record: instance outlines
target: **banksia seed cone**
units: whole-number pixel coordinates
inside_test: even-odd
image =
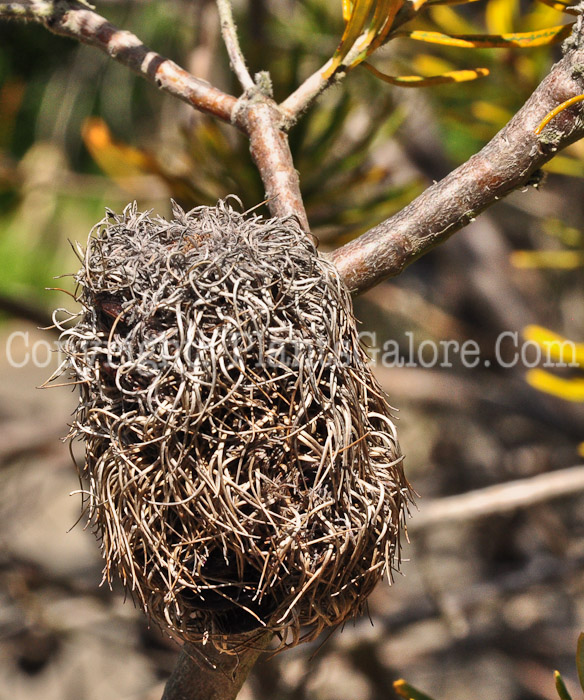
[[[172,634],[191,641],[210,638],[216,645],[252,629],[269,628],[293,645],[357,613],[377,582],[399,559],[399,530],[410,493],[388,405],[369,368],[358,338],[349,295],[333,266],[321,257],[295,220],[246,218],[221,201],[216,208],[199,207],[186,214],[175,205],[173,220],[153,219],[130,204],[121,216],[110,213],[92,232],[77,280],[82,310],[75,325],[61,332],[67,370],[80,385],[80,399],[71,434],[86,441],[86,461],[82,476],[87,480],[90,518],[101,540],[107,581],[114,569],[148,615]]]

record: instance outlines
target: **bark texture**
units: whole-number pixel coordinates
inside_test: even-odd
[[[185,644],[163,694],[162,700],[234,700],[239,692],[249,672],[269,644],[272,635],[266,634],[255,649],[246,649],[234,656],[220,653],[211,644],[204,646],[200,644]]]
[[[557,63],[518,113],[482,150],[439,182],[431,186],[405,208],[358,238],[333,252],[332,259],[352,293],[361,293],[386,278],[400,274],[405,267],[472,221],[484,210],[518,188],[538,184],[542,175],[539,169],[559,151],[584,136],[583,103],[578,103],[557,115],[539,135],[534,132],[549,112],[569,98],[584,93],[584,54],[581,31],[577,29],[564,58]]]

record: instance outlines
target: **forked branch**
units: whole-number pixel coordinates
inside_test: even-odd
[[[294,168],[286,134],[283,130],[279,112],[275,104],[262,88],[252,83],[239,55],[234,26],[229,23],[230,5],[223,1],[220,6],[231,61],[238,66],[238,75],[248,89],[240,100],[195,77],[172,61],[151,50],[133,33],[118,28],[86,4],[75,0],[21,0],[17,2],[0,2],[0,19],[18,19],[42,24],[53,33],[71,38],[97,48],[151,82],[161,89],[197,109],[234,125],[249,136],[251,152],[264,183],[270,209],[274,216],[296,216],[304,229],[308,230],[308,223],[301,197],[298,176]]]
[[[531,183],[538,170],[560,150],[584,136],[581,102],[560,113],[540,134],[534,133],[545,116],[561,103],[584,92],[582,21],[579,17],[564,58],[556,64],[522,109],[480,152],[441,181],[430,187],[419,197],[397,214],[333,253],[332,257],[348,287],[355,293],[362,292],[385,278],[397,275],[409,264],[465,226],[487,207],[516,189]],[[262,177],[272,213],[278,216],[295,215],[308,231],[308,223],[285,131],[298,115],[327,85],[320,70],[278,107],[260,86],[252,86],[239,51],[227,2],[220,3],[230,57],[238,66],[238,75],[248,90],[240,100],[193,76],[173,62],[148,49],[134,34],[116,27],[85,4],[76,0],[21,0],[17,2],[0,2],[0,18],[18,18],[41,23],[54,33],[70,37],[96,47],[166,91],[202,111],[234,124],[250,138],[251,151]],[[411,16],[414,5],[408,1],[396,19],[396,26]]]
[[[399,275],[405,267],[464,227],[484,210],[516,189],[538,183],[541,175],[539,169],[562,149],[584,137],[584,121],[581,102],[559,113],[539,135],[536,130],[547,114],[563,102],[584,92],[584,43],[581,17],[567,43],[565,57],[554,65],[549,74],[540,84],[523,107],[499,133],[478,153],[439,182],[430,187],[404,209],[358,238],[333,252],[332,258],[345,282],[353,293],[360,293],[389,277]]]

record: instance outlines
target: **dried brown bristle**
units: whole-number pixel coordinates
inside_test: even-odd
[[[270,628],[292,645],[356,614],[384,572],[390,574],[399,556],[399,533],[410,492],[386,398],[373,377],[359,343],[350,297],[333,266],[322,258],[295,220],[248,218],[221,201],[217,207],[198,207],[187,214],[175,205],[172,221],[151,217],[130,204],[120,217],[111,213],[93,229],[77,280],[83,308],[76,324],[61,333],[67,369],[82,386],[72,434],[85,440],[90,519],[101,540],[107,581],[115,570],[129,591],[154,621],[185,640],[211,639],[216,645],[252,629]]]

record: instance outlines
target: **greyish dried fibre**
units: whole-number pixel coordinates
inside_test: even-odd
[[[115,572],[148,615],[173,635],[189,641],[209,640],[219,646],[252,630],[271,629],[287,644],[297,644],[359,612],[376,583],[399,563],[399,533],[410,494],[388,402],[373,376],[359,342],[350,297],[333,266],[319,255],[313,243],[293,219],[265,219],[239,214],[225,201],[214,207],[199,207],[187,213],[175,205],[171,222],[138,211],[134,203],[119,216],[110,211],[91,233],[76,280],[81,312],[62,329],[61,342],[67,358],[63,369],[81,388],[71,436],[84,440],[87,454],[82,476],[86,480],[89,517],[101,541],[107,582]]]

